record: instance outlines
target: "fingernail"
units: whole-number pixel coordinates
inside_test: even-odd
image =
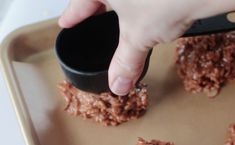
[[[118,95],[123,96],[127,94],[128,94],[128,93],[132,87],[132,80],[131,80],[127,78],[122,77],[118,77],[113,83],[111,87],[111,89],[113,92],[114,93]]]

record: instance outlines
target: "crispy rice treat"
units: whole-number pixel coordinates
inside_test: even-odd
[[[176,62],[178,74],[182,80],[186,90],[190,92],[195,93],[203,92],[207,94],[207,96],[212,97],[216,96],[228,80],[235,80],[235,33],[220,33],[218,34],[214,34],[210,35],[200,36],[184,38],[179,39],[178,41],[176,57],[177,57]]]
[[[99,94],[95,94],[87,92],[82,91],[74,87],[70,82],[64,81],[59,87],[61,92],[64,97],[66,104],[65,111],[74,116],[80,116],[86,119],[91,119],[97,122],[107,126],[112,125],[110,126],[115,126],[127,121],[139,118],[145,113],[148,105],[148,98],[146,86],[145,84],[138,84],[128,95],[124,96],[116,96],[110,92],[106,92]]]

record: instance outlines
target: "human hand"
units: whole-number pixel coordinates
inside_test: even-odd
[[[109,68],[109,85],[111,90],[118,95],[126,95],[135,84],[142,72],[148,52],[154,45],[171,41],[182,35],[191,25],[193,21],[198,19],[203,18],[225,12],[235,10],[235,0],[160,0],[71,0],[69,5],[59,20],[59,25],[65,28],[69,28],[82,21],[88,17],[95,14],[105,12],[105,6],[110,5],[117,13],[119,17],[120,35],[119,44]]]

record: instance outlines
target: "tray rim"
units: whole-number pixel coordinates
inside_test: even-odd
[[[48,27],[46,26],[56,25],[57,23],[58,18],[51,18],[53,19],[46,20],[36,23],[26,25],[19,28],[13,31],[5,37],[5,38],[0,45],[0,69],[3,75],[3,78],[7,88],[13,108],[15,112],[20,129],[24,139],[26,145],[36,145],[40,144],[35,130],[34,129],[31,118],[28,111],[27,106],[24,101],[23,96],[22,90],[20,88],[19,83],[14,70],[13,66],[11,62],[13,60],[9,57],[10,51],[10,45],[15,39],[21,35],[27,34],[28,33],[33,30],[40,29]]]

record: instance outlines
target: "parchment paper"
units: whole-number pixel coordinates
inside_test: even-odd
[[[182,84],[177,75],[174,65],[174,53],[175,51],[174,44],[160,45],[155,49],[152,55],[149,71],[143,81],[149,85],[148,90],[150,98],[150,105],[146,114],[138,120],[133,120],[116,127],[106,127],[89,120],[83,120],[79,117],[72,117],[63,111],[64,105],[63,97],[58,93],[57,84],[63,81],[64,77],[61,70],[56,61],[54,53],[51,45],[51,49],[36,53],[28,57],[21,61],[14,62],[14,67],[29,110],[40,141],[42,145],[123,145],[135,145],[137,141],[137,137],[142,137],[146,139],[157,139],[174,142],[177,145],[222,145],[224,142],[227,128],[230,123],[235,123],[235,91],[234,82],[229,83],[215,99],[209,99],[203,94],[193,95],[185,91]]]

